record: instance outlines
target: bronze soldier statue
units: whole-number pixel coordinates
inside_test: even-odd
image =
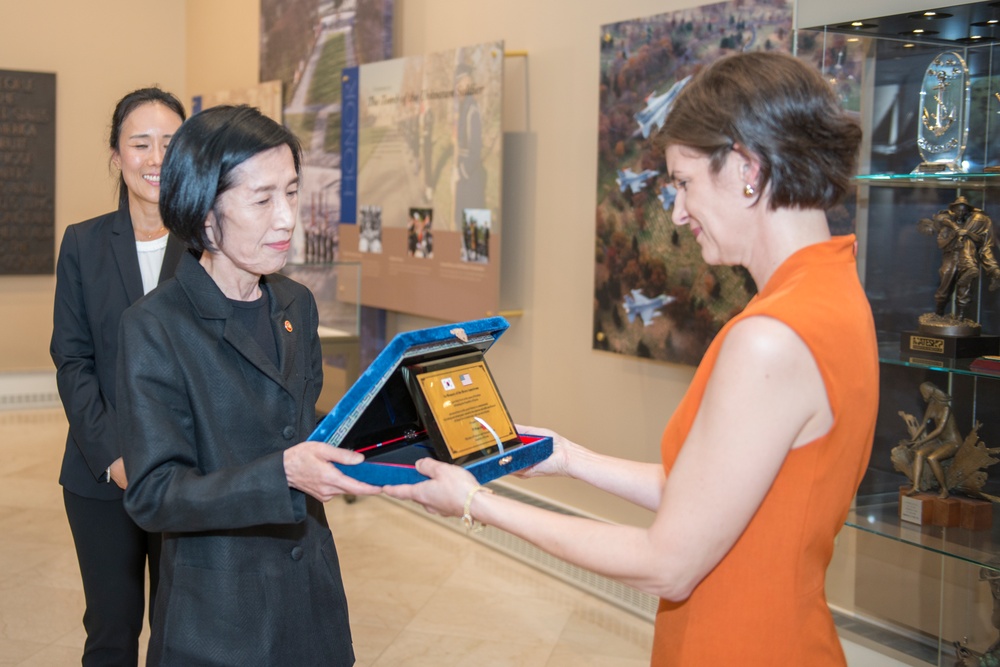
[[[941,333],[956,335],[978,334],[979,324],[969,317],[972,298],[972,286],[981,268],[991,279],[989,290],[995,290],[1000,284],[1000,268],[993,254],[994,238],[991,220],[982,210],[971,205],[964,196],[960,196],[946,208],[930,218],[921,219],[918,223],[918,230],[923,233],[936,235],[937,244],[943,254],[939,270],[940,282],[935,294],[935,312],[923,315],[920,319],[921,329]],[[953,295],[955,302],[955,312],[947,312]]]

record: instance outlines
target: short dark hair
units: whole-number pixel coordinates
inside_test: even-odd
[[[263,114],[256,108],[245,105],[235,106],[225,105],[210,108],[195,115],[183,124],[170,142],[161,172],[159,207],[161,217],[166,228],[190,248],[198,253],[215,250],[207,236],[205,225],[209,213],[215,209],[219,197],[235,185],[232,171],[247,160],[265,151],[285,145],[291,150],[297,175],[301,169],[301,151],[299,142],[291,131]]]
[[[157,87],[153,86],[135,90],[122,97],[116,105],[113,113],[109,138],[109,146],[113,151],[120,152],[120,138],[122,126],[129,115],[140,106],[151,103],[160,103],[178,115],[182,122],[187,118],[183,105],[176,96]],[[128,189],[123,176],[119,174],[118,192],[119,208],[126,206],[128,202]]]
[[[770,185],[770,208],[829,209],[841,201],[849,188],[856,164],[861,131],[857,120],[841,108],[831,86],[813,66],[788,54],[769,52],[747,52],[724,57],[699,72],[680,93],[655,142],[661,150],[672,144],[689,147],[709,157],[713,173],[719,173],[728,154],[737,144],[761,161],[760,181],[754,185],[760,194]]]

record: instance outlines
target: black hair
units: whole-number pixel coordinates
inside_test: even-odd
[[[261,113],[259,109],[245,105],[236,106],[224,105],[202,111],[183,124],[171,140],[161,171],[159,209],[164,226],[196,253],[215,250],[208,238],[205,223],[221,195],[235,185],[233,170],[245,161],[265,151],[284,145],[291,150],[297,175],[301,169],[301,149],[298,140],[290,130]]]
[[[135,90],[125,95],[116,105],[113,113],[109,139],[109,147],[116,152],[120,152],[120,143],[122,126],[129,115],[140,106],[151,103],[160,103],[178,115],[182,122],[187,118],[183,105],[176,96],[155,86]],[[119,209],[128,205],[128,189],[123,176],[119,173],[118,194]]]

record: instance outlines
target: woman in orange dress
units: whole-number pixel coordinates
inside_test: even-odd
[[[878,399],[877,343],[870,308],[857,274],[854,236],[831,237],[825,213],[845,196],[854,167],[861,133],[855,121],[841,110],[828,84],[812,66],[785,54],[747,53],[727,57],[704,69],[681,92],[657,139],[665,146],[668,171],[677,190],[673,223],[691,229],[708,264],[745,266],[758,288],[758,296],[720,331],[702,361],[687,392],[668,423],[661,442],[662,465],[628,461],[592,451],[551,432],[524,426],[520,430],[554,436],[554,454],[524,475],[561,475],[577,479],[657,512],[650,527],[616,525],[553,513],[482,491],[468,471],[426,458],[417,467],[431,481],[384,489],[389,496],[416,501],[435,513],[481,521],[517,535],[559,558],[660,597],[652,659],[653,665],[845,665],[845,660],[825,598],[824,582],[834,543],[869,461]]]

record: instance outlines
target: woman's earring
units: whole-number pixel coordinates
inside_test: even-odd
[[[748,198],[755,196],[755,189],[751,184],[747,183],[744,188],[744,195]]]

